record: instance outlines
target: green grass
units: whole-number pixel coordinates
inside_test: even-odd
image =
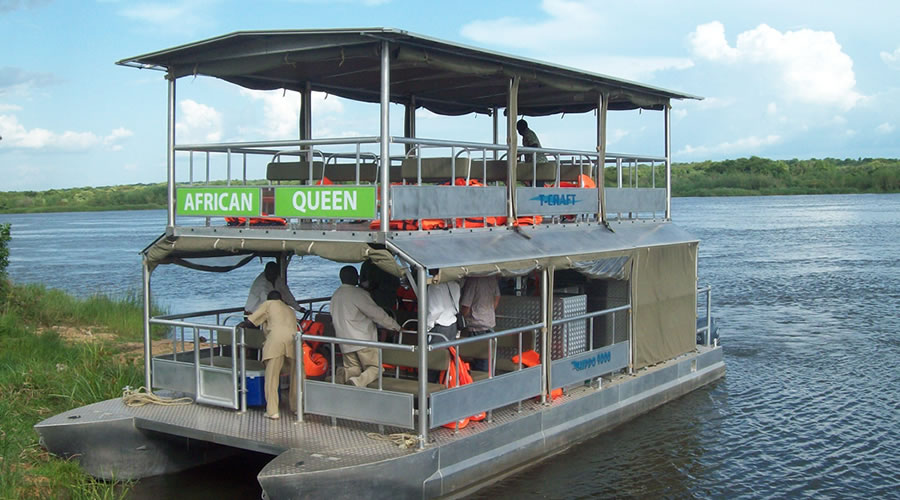
[[[86,499],[125,498],[130,485],[108,483],[91,478],[82,472],[76,463],[53,457],[40,448],[33,425],[54,414],[102,400],[121,396],[123,387],[142,385],[142,367],[120,356],[126,341],[141,337],[142,307],[133,298],[117,301],[102,297],[79,300],[58,291],[36,286],[20,286],[3,282],[0,315],[0,498],[59,498]],[[51,325],[79,326],[90,325],[115,334],[113,339],[82,343],[65,342],[55,331],[41,328]]]
[[[121,340],[134,341],[143,341],[142,298],[135,292],[120,299],[115,299],[102,295],[97,295],[84,299],[79,299],[57,289],[49,289],[42,285],[32,284],[29,285],[10,285],[5,297],[1,302],[3,314],[14,314],[27,324],[47,327],[59,325],[72,326],[102,326],[104,331],[116,334]],[[152,332],[155,339],[164,335],[164,329],[156,328]],[[163,313],[155,308],[153,314],[158,315]]]

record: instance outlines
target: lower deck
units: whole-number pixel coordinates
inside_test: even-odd
[[[310,414],[300,423],[283,411],[281,420],[268,420],[259,407],[242,412],[198,404],[179,406],[149,405],[131,408],[117,398],[61,413],[36,426],[48,448],[59,455],[77,455],[89,473],[102,477],[126,478],[127,471],[114,471],[117,464],[132,463],[164,437],[168,446],[185,448],[198,459],[205,443],[272,454],[274,459],[260,472],[259,480],[271,498],[291,497],[298,491],[340,494],[331,476],[338,473],[350,483],[364,481],[397,481],[409,493],[419,491],[426,497],[461,494],[477,477],[479,486],[550,455],[721,377],[725,370],[720,347],[698,346],[697,350],[629,375],[620,373],[602,377],[599,382],[570,386],[563,396],[546,404],[530,400],[493,410],[489,418],[457,431],[441,427],[434,429],[424,450],[399,447],[385,438],[402,430]],[[117,439],[114,433],[99,431],[116,421],[148,441]],[[79,433],[81,444],[59,442],[73,437],[72,425],[97,430]],[[168,460],[177,455],[166,449],[151,460]],[[152,470],[138,464],[134,470]]]

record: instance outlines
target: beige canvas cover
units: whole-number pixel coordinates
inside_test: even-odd
[[[634,356],[635,368],[640,368],[673,358],[694,349],[696,344],[696,283],[697,242],[637,249],[633,252],[632,288]]]

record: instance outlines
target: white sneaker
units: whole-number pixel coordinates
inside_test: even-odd
[[[266,412],[265,417],[269,419],[276,420],[280,419],[280,415],[279,413],[273,414],[275,415],[270,415],[267,413]]]

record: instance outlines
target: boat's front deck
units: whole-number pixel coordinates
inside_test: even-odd
[[[295,417],[283,407],[280,420],[266,419],[263,408],[249,408],[245,413],[201,404],[127,406],[120,397],[96,403],[62,413],[42,422],[42,426],[63,425],[133,418],[135,427],[145,430],[220,444],[236,448],[277,455],[292,449],[305,457],[302,469],[306,472],[375,462],[414,453],[417,448],[402,448],[386,439],[373,438],[369,433],[376,433],[387,438],[391,433],[412,432],[402,429],[340,419],[333,426],[331,417],[306,415],[303,422],[297,422]],[[467,427],[457,431],[441,427],[430,430],[429,445],[441,445],[482,432],[539,412],[546,407],[536,400],[523,401],[520,410],[517,404],[494,410],[490,418],[480,422],[471,422]],[[589,387],[575,387],[551,404],[555,405],[585,396],[596,391]]]

